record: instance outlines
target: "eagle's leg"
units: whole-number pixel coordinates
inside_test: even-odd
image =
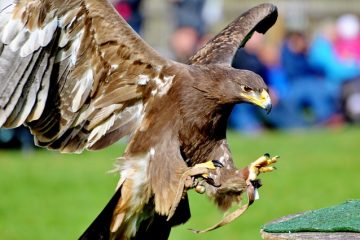
[[[170,209],[167,220],[171,220],[170,219],[173,215],[183,195],[185,191],[194,187],[198,193],[202,191],[201,185],[199,190],[196,187],[203,181],[199,181],[197,177],[200,177],[204,179],[209,179],[209,176],[210,170],[216,170],[214,169],[223,167],[223,164],[217,160],[212,160],[204,163],[197,164],[185,171],[182,175],[179,182],[174,202]]]
[[[270,166],[274,163],[276,163],[279,157],[279,156],[270,157],[270,155],[269,154],[265,154],[250,164],[248,168],[249,170],[249,175],[248,179],[252,181],[256,179],[259,174],[262,173],[271,172],[276,169],[274,166]]]

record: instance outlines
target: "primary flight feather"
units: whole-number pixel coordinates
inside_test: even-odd
[[[121,176],[116,193],[104,210],[80,239],[167,239],[171,227],[187,221],[190,216],[186,193],[186,189],[195,188],[201,192],[205,191],[222,209],[226,209],[234,202],[240,201],[240,196],[258,173],[272,170],[271,164],[277,160],[267,157],[239,171],[235,166],[226,139],[227,120],[235,103],[249,102],[270,111],[271,105],[267,87],[259,75],[249,71],[233,69],[230,65],[236,50],[244,45],[254,31],[264,33],[275,23],[277,16],[276,7],[270,4],[262,4],[248,11],[235,20],[194,55],[186,65],[162,57],[142,40],[116,12],[107,0],[2,0],[0,4],[0,127],[13,128],[24,124],[30,129],[37,145],[63,152],[80,152],[86,149],[96,150],[106,147],[127,135],[131,136],[124,154],[119,160],[118,167]]]

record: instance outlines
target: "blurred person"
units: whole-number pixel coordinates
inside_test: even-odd
[[[284,72],[289,84],[289,91],[287,101],[296,111],[297,118],[299,119],[298,126],[293,126],[300,128],[327,124],[336,112],[336,107],[335,100],[332,88],[327,83],[321,70],[321,69],[313,67],[310,63],[308,57],[308,41],[304,33],[300,32],[290,32],[285,39],[281,51],[281,63],[284,69]]]
[[[317,31],[309,49],[309,61],[313,67],[319,69],[327,80],[334,90],[334,94],[338,97],[339,95],[341,84],[348,80],[356,77],[360,75],[360,70],[359,65],[353,57],[349,58],[349,53],[344,53],[349,51],[347,51],[345,45],[340,46],[336,47],[335,42],[339,41],[344,45],[344,38],[340,36],[340,41],[338,37],[336,26],[333,21],[325,21],[320,27],[318,31]],[[337,54],[336,48],[339,49]],[[353,55],[356,55],[355,51]]]
[[[308,41],[304,33],[295,31],[293,32],[289,32],[285,38],[281,50],[281,59],[284,70],[290,82],[296,82],[299,78],[303,78],[308,76],[312,78],[312,77],[321,76],[320,71],[314,68],[309,64],[308,57]]]
[[[355,16],[349,15],[344,15],[339,18],[336,23],[333,21],[325,21],[321,26],[315,36],[309,52],[309,59],[312,65],[322,71],[334,96],[338,114],[344,114],[347,119],[354,122],[357,122],[359,118],[358,102],[360,94],[359,86],[360,68],[360,47],[359,24],[358,20]]]
[[[175,57],[178,61],[187,62],[188,60],[199,47],[206,41],[207,31],[207,25],[203,17],[203,11],[205,4],[205,0],[168,0],[171,4],[172,9],[175,23],[175,30],[171,37],[170,42],[171,47],[174,51]]]
[[[304,125],[302,119],[300,119],[296,110],[288,100],[289,96],[289,84],[280,60],[280,48],[276,44],[270,43],[272,44],[265,44],[260,52],[259,57],[261,61],[266,67],[266,77],[267,83],[272,101],[273,107],[271,113],[265,117],[263,117],[265,123],[267,127],[278,129],[285,129],[287,130],[297,128]]]
[[[203,7],[202,13],[202,17],[204,21],[207,26],[211,26],[217,23],[222,19],[223,15],[223,0],[205,0],[205,3]]]
[[[266,67],[266,78],[268,86],[269,86],[273,104],[273,107],[277,105],[280,100],[286,98],[288,91],[289,86],[282,66],[280,60],[280,47],[273,43],[269,43],[264,45],[259,55],[259,58]]]
[[[360,78],[357,78],[350,81],[345,82],[341,90],[341,104],[346,120],[347,120],[352,123],[360,123]]]
[[[22,126],[14,129],[0,129],[0,149],[21,149],[25,151],[29,151],[34,149],[35,147],[33,140],[33,136],[30,133],[26,127]]]
[[[344,14],[337,19],[336,24],[336,28],[337,36],[334,44],[336,53],[339,57],[340,61],[344,62],[350,65],[354,65],[358,69],[353,72],[354,76],[342,84],[341,93],[341,101],[344,114],[347,120],[354,123],[360,123],[360,79],[359,75],[360,57],[360,27],[359,20],[356,15],[348,14]]]
[[[266,67],[260,59],[259,56],[261,53],[263,46],[265,43],[264,35],[256,32],[255,31],[250,39],[249,39],[244,48],[239,48],[237,51],[236,55],[234,57],[232,64],[233,67],[239,69],[245,69],[253,71],[260,75],[264,80],[266,82],[267,82],[266,75],[267,70]]]
[[[360,28],[359,19],[355,15],[349,14],[344,14],[337,19],[336,24],[336,28],[337,36],[335,40],[335,50],[341,61],[348,62],[360,65]]]
[[[141,11],[141,5],[142,1],[140,0],[111,0],[111,2],[114,6],[115,8],[118,12],[129,24],[137,33],[141,34],[143,21],[143,15]]]

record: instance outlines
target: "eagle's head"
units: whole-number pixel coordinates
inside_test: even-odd
[[[200,86],[201,90],[205,92],[208,97],[216,100],[218,103],[223,104],[250,103],[265,109],[269,113],[272,107],[271,100],[268,91],[268,87],[260,76],[252,71],[236,69],[230,67],[218,65],[214,65],[208,68],[208,73],[210,73],[210,77]]]
[[[257,74],[251,71],[245,70],[231,69],[229,73],[229,78],[227,84],[230,88],[228,90],[228,94],[232,101],[238,103],[242,102],[256,105],[264,109],[269,113],[271,111],[272,105],[267,86],[261,77]]]

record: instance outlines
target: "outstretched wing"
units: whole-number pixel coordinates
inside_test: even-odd
[[[276,21],[277,17],[277,7],[271,4],[261,4],[247,11],[236,19],[226,27],[203,47],[192,57],[190,59],[189,64],[225,64],[230,66],[237,49],[244,46],[247,41],[252,35],[254,31],[261,33],[265,33]]]
[[[31,130],[38,145],[67,152],[79,152],[85,148],[94,149],[106,147],[120,138],[131,133],[138,125],[143,113],[144,103],[161,79],[161,70],[167,63],[134,32],[106,0],[1,0],[0,7],[0,126],[11,128],[26,124]]]

